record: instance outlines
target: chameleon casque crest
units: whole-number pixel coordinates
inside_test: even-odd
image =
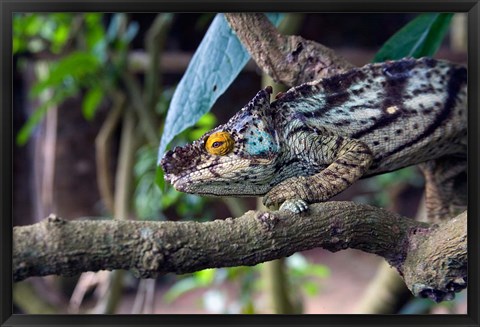
[[[217,127],[191,144],[168,151],[161,162],[166,178],[177,190],[190,193],[220,196],[252,196],[265,195],[263,204],[297,212],[305,211],[310,203],[325,201],[344,190],[360,178],[391,171],[430,160],[451,156],[466,160],[467,142],[467,71],[465,67],[429,58],[405,59],[369,65],[327,78],[300,85],[278,95],[274,101],[270,102],[271,87],[260,90],[254,98],[225,124]]]

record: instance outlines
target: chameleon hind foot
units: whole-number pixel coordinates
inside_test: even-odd
[[[298,198],[296,199],[290,199],[283,202],[279,209],[279,210],[290,211],[296,214],[303,212],[305,212],[308,208],[308,204],[303,200]]]

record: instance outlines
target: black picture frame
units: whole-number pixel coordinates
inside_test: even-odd
[[[439,326],[479,326],[479,261],[478,214],[479,156],[478,152],[479,101],[479,22],[480,6],[478,1],[373,1],[361,2],[353,0],[305,1],[282,0],[278,1],[265,0],[251,1],[190,1],[175,0],[167,1],[112,1],[106,0],[101,2],[69,1],[64,2],[55,0],[46,1],[0,0],[1,38],[0,51],[2,57],[0,69],[2,80],[0,95],[2,106],[0,121],[1,125],[0,177],[1,195],[0,208],[2,215],[0,230],[1,236],[0,322],[2,326],[56,326],[60,325],[121,326],[136,326],[229,325],[246,325],[250,326],[263,325],[338,325],[346,326],[367,325],[383,325],[410,326],[414,325]],[[216,315],[56,315],[12,315],[12,148],[13,144],[12,125],[12,13],[17,12],[56,12],[233,12],[237,11],[258,12],[466,12],[468,16],[468,84],[469,118],[468,187],[469,211],[468,260],[469,264],[468,295],[468,313],[464,315],[397,315],[393,316],[377,315]]]

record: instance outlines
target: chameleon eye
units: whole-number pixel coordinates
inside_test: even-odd
[[[234,145],[234,141],[231,135],[227,132],[218,132],[211,135],[207,138],[205,146],[206,151],[214,155],[218,155],[222,156],[227,154],[233,150]]]

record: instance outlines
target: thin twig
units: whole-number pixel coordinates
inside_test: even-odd
[[[137,123],[131,107],[128,107],[123,117],[123,124],[118,161],[118,165],[116,173],[115,182],[114,209],[114,216],[118,219],[128,219],[130,203],[130,196],[132,192],[132,182],[134,159],[136,151],[136,144],[138,143],[135,136],[136,134]]]
[[[124,94],[120,92],[116,92],[114,97],[114,104],[102,126],[95,140],[96,158],[96,168],[98,185],[102,200],[109,211],[113,213],[114,207],[114,199],[112,187],[112,177],[110,165],[110,153],[109,153],[112,135],[119,122],[124,109],[125,102],[125,98]]]
[[[129,102],[134,109],[137,114],[140,124],[142,132],[150,144],[157,145],[159,142],[158,124],[156,122],[157,120],[152,112],[148,108],[143,100],[143,97],[140,86],[134,75],[128,72],[124,72],[122,75],[122,79],[126,87],[129,97]]]
[[[164,47],[166,37],[173,19],[173,14],[169,13],[163,13],[157,15],[155,19],[147,33],[145,40],[145,46],[151,59],[149,68],[145,73],[145,78],[146,82],[145,87],[145,102],[147,107],[150,111],[154,111],[156,103],[161,92],[160,88],[162,73],[160,70],[160,55]]]

